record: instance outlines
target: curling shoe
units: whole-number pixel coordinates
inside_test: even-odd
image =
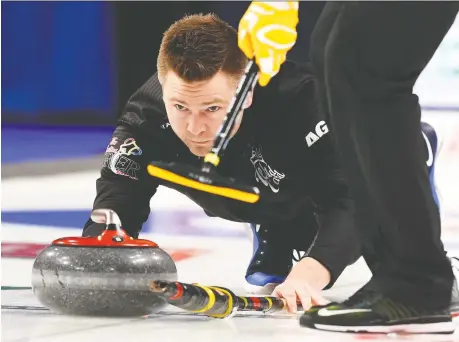
[[[306,254],[306,250],[310,247],[306,245],[304,249],[295,248],[295,242],[298,242],[297,235],[293,234],[285,229],[281,229],[266,225],[250,224],[248,229],[253,239],[253,254],[249,265],[246,272],[245,281],[246,279],[245,289],[247,293],[257,295],[270,295],[276,286],[282,283],[286,278],[294,264],[300,260]]]

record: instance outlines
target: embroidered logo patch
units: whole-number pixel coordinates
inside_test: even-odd
[[[282,179],[285,178],[285,174],[284,174],[272,169],[265,161],[262,155],[261,147],[252,149],[252,155],[250,159],[255,169],[255,177],[257,181],[267,186],[275,193],[279,192],[279,184]]]
[[[116,174],[125,176],[138,181],[137,170],[140,170],[140,165],[130,157],[133,156],[138,156],[142,155],[142,150],[137,144],[134,138],[129,138],[124,141],[117,149],[116,145],[118,142],[118,138],[114,137],[111,141],[106,151],[103,166],[108,168]]]

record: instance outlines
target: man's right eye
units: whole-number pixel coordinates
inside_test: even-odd
[[[179,104],[176,104],[174,105],[177,110],[181,111],[185,111],[186,109],[187,108]]]

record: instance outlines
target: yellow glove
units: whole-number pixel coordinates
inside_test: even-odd
[[[298,1],[292,1],[274,2],[252,2],[239,23],[238,36],[238,41],[239,47],[250,60],[254,58],[260,70],[259,84],[263,86],[267,85],[273,76],[279,72],[281,64],[285,62],[287,53],[295,44],[297,37],[296,27],[298,23],[298,9],[299,5]]]

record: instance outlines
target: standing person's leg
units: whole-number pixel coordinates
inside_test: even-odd
[[[309,62],[310,50],[312,33],[320,15],[324,8],[326,1],[300,1],[299,6],[299,22],[297,26],[298,37],[296,42],[292,49],[288,52],[287,58],[300,63]]]
[[[306,314],[302,319],[303,325],[337,326],[336,319],[348,328],[372,325],[371,331],[387,331],[387,324],[398,325],[405,323],[431,323],[431,328],[423,326],[420,331],[449,331],[453,328],[447,324],[453,277],[452,271],[440,238],[440,222],[438,213],[429,185],[420,120],[420,109],[417,96],[412,93],[416,80],[431,58],[454,21],[459,3],[447,2],[352,2],[333,5],[340,11],[326,40],[320,37],[324,50],[323,83],[332,127],[357,205],[367,202],[373,206],[379,225],[361,226],[361,233],[367,244],[372,245],[380,252],[377,257],[380,264],[368,287],[379,292],[370,298],[355,298],[347,303],[347,308],[354,306],[369,310],[367,314],[331,315],[324,317],[319,314]],[[321,17],[318,24],[316,39],[320,34]],[[408,330],[415,331],[412,325]],[[333,310],[342,310],[339,306]]]
[[[375,276],[385,291],[405,302],[429,298],[433,305],[445,305],[449,304],[452,273],[440,239],[440,223],[437,209],[431,193],[424,155],[424,142],[421,132],[419,98],[413,94],[413,87],[419,75],[430,60],[455,19],[458,3],[438,2],[412,3],[408,2],[386,3],[357,2],[344,4],[325,52],[325,72],[329,110],[338,145],[347,166],[352,188],[356,190],[356,197],[367,193],[370,185],[370,196],[375,199],[386,246],[392,253],[387,253],[383,272]],[[361,178],[368,179],[365,185]]]
[[[327,2],[322,12],[318,22],[314,30],[310,50],[310,58],[317,80],[317,86],[318,100],[321,109],[329,117],[327,93],[325,81],[325,54],[327,43],[336,23],[342,7],[344,4],[341,2]],[[366,238],[361,241],[373,241],[377,239],[378,230],[369,228],[372,227],[377,228],[378,224],[374,210],[374,205],[371,205],[371,199],[368,195],[355,198],[356,206],[356,223],[365,230],[363,232]],[[364,255],[367,263],[373,273],[379,263],[374,256],[380,253],[375,250],[376,246],[366,243],[363,247]],[[366,177],[360,177],[361,181],[367,181]],[[369,183],[366,183],[369,188]]]

